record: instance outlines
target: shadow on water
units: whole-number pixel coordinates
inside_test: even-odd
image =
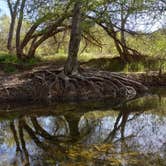
[[[8,166],[9,165],[58,165],[122,165],[126,166],[131,165],[161,165],[165,166],[166,150],[166,97],[165,93],[162,91],[158,93],[149,95],[127,102],[109,105],[107,102],[82,104],[64,104],[48,107],[23,107],[4,110],[0,110],[0,165]]]

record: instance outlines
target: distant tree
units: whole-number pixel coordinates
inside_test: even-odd
[[[65,4],[58,1],[58,0],[54,2],[49,0],[20,0],[16,1],[13,1],[14,8],[16,6],[17,6],[17,10],[15,10],[16,15],[18,20],[17,19],[16,32],[16,52],[17,56],[21,59],[30,58],[34,56],[37,48],[46,40],[51,37],[58,33],[63,31],[67,28],[69,28],[62,24],[66,18],[68,18],[70,14],[70,3],[65,3]],[[11,42],[13,34],[14,29],[13,26],[14,26],[12,22],[14,22],[13,18],[14,17],[11,17],[12,21],[10,26],[12,30],[8,32],[10,33],[9,47],[7,47],[11,49]],[[30,27],[26,32],[22,33],[22,28],[23,22],[27,22],[30,26]],[[9,8],[10,6],[11,2],[9,0]]]
[[[163,6],[161,1],[160,0],[156,1],[154,0],[150,1],[140,0],[142,1],[122,0],[113,1],[111,0],[107,0],[109,1],[104,1],[97,6],[93,10],[93,14],[87,16],[90,18],[103,28],[107,33],[113,40],[116,48],[119,54],[121,59],[125,61],[128,61],[142,57],[142,55],[136,50],[127,45],[126,38],[126,34],[137,35],[139,35],[138,29],[135,27],[140,27],[140,25],[144,24],[144,27],[149,27],[149,25],[153,26],[154,22],[160,20],[161,15],[161,11],[163,11]],[[147,32],[146,28],[141,34]]]
[[[80,27],[82,26],[82,30],[81,36],[85,39],[86,43],[91,43],[99,47],[102,45],[101,40],[97,39],[94,35],[90,29],[97,24],[101,26],[113,40],[116,48],[119,53],[120,57],[125,61],[130,61],[130,59],[134,59],[141,56],[139,52],[128,45],[126,38],[126,34],[133,34],[131,35],[139,34],[134,26],[138,25],[142,21],[147,21],[143,18],[148,14],[150,14],[155,18],[161,15],[159,11],[164,11],[164,7],[163,7],[165,3],[161,0],[153,0],[149,1],[143,0],[138,1],[128,0],[123,0],[111,1],[113,0],[102,1],[90,0],[92,1],[85,0],[81,1],[82,5],[82,9],[78,10],[83,11],[81,15],[74,15],[74,11],[73,9],[72,24],[72,28],[70,20],[72,11],[73,3],[79,3],[75,0],[68,1],[50,0],[7,0],[9,9],[10,11],[11,19],[9,31],[7,49],[8,47],[9,52],[13,52],[13,48],[16,48],[16,53],[19,58],[30,58],[34,56],[37,49],[41,44],[49,38],[54,36],[60,32],[66,31],[66,29],[71,29],[71,36],[69,46],[69,56],[65,68],[66,74],[69,69],[69,65],[72,74],[73,67],[73,63],[76,63],[76,59],[81,38],[79,33],[80,29],[73,29],[73,25],[74,26],[81,21],[77,17],[82,17],[84,21]],[[54,52],[58,51],[64,39],[65,32],[61,40],[56,40],[57,48]],[[25,31],[23,29],[23,25],[25,22],[29,25],[29,29]],[[13,40],[13,36],[16,32],[16,43],[12,42]],[[75,47],[74,44],[75,40],[77,41]],[[154,21],[157,19],[153,19],[153,23]],[[77,23],[73,23],[74,20]],[[69,58],[73,56],[74,58]]]
[[[10,54],[14,53],[13,52],[13,48],[12,44],[14,32],[15,25],[16,19],[17,14],[19,9],[18,9],[20,4],[20,0],[16,0],[15,2],[11,0],[7,0],[8,7],[10,12],[11,19],[9,29],[8,35],[7,46],[8,49]]]
[[[8,28],[10,24],[10,18],[8,16],[4,15],[3,14],[0,18],[0,50],[3,51],[7,52],[8,51],[7,46],[7,42],[6,42],[8,39],[7,35],[8,33]]]

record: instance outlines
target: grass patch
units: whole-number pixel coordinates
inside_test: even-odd
[[[162,60],[164,61],[161,61],[157,59],[146,59],[148,60],[137,62],[127,63],[125,66],[124,70],[122,71],[127,72],[144,72],[153,71],[157,71],[162,70],[162,72],[165,72],[166,66],[166,61]]]
[[[124,63],[119,59],[121,58],[99,58],[97,59],[92,59],[86,63],[84,64],[87,66],[98,69],[112,71],[117,71],[115,72],[122,71],[125,67],[125,63]]]
[[[38,64],[40,61],[41,63],[41,59],[38,57],[33,58],[29,59],[23,61],[23,60],[18,59],[16,55],[11,55],[7,53],[3,52],[0,52],[0,69],[6,73],[14,73],[20,70],[24,70],[25,69],[33,66]]]
[[[92,59],[89,61],[85,63],[85,67],[86,66],[98,69],[111,71],[114,72],[126,72],[124,73],[131,72],[140,72],[157,71],[162,70],[162,72],[165,72],[166,66],[166,61],[162,61],[158,59],[147,59],[144,61],[140,61],[128,63],[124,63],[119,57],[114,57],[116,58],[104,58]]]
[[[3,52],[0,52],[0,63],[7,64],[16,64],[27,65],[31,66],[38,63],[38,62],[42,62],[41,61],[40,57],[36,57],[29,59],[25,60],[27,61],[18,59],[16,55],[11,55],[7,53]]]
[[[18,60],[16,56],[15,55],[11,55],[7,53],[3,52],[0,52],[0,63],[17,63]]]
[[[162,72],[165,72],[166,66],[166,61],[155,58],[147,59],[144,61],[125,63],[118,57],[110,58],[110,54],[105,55],[103,54],[99,54],[85,53],[78,56],[78,60],[83,64],[88,67],[95,68],[101,70],[106,70],[116,72],[138,72],[157,71],[162,70]],[[64,65],[67,58],[67,54],[63,53],[61,53],[53,55],[45,55],[40,56],[38,55],[34,58],[28,59],[23,61],[19,59],[14,55],[10,55],[4,52],[0,52],[0,64],[2,64],[0,67],[4,72],[8,73],[12,73],[17,71],[20,70],[20,66],[24,69],[32,67],[35,65],[38,65],[42,63],[53,63],[58,67],[60,67]]]
[[[7,65],[9,66],[5,66],[3,70],[4,70],[5,73],[14,73],[18,71],[16,67],[15,66],[11,66]]]
[[[39,57],[41,61],[46,62],[54,62],[58,60],[65,61],[67,57],[67,55],[65,54],[57,54],[59,53],[52,55],[37,55],[37,57]]]
[[[85,62],[89,61],[93,59],[108,58],[112,57],[111,56],[110,54],[104,54],[100,53],[102,54],[96,53],[83,53],[78,55],[78,60],[81,62]],[[42,61],[51,62],[49,61],[53,62],[61,60],[61,61],[65,61],[67,58],[67,53],[55,53],[57,54],[49,55],[37,55],[37,57],[39,57]]]

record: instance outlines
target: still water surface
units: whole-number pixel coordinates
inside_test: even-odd
[[[109,165],[120,166],[166,166],[166,90],[163,89],[158,92],[138,98],[128,102],[118,103],[111,103],[111,101],[95,103],[60,104],[48,107],[40,106],[37,107],[33,106],[16,108],[9,106],[0,109],[0,166],[6,166],[11,165],[20,166],[24,165],[39,166],[50,165],[63,166],[75,166],[77,165],[82,166],[86,165],[91,166]]]

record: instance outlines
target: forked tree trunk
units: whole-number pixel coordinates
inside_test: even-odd
[[[81,38],[81,23],[80,25],[81,21],[81,4],[83,4],[79,1],[75,3],[73,12],[72,23],[71,33],[70,38],[68,54],[68,58],[65,65],[64,69],[64,73],[67,75],[69,75],[73,73],[77,73],[78,68],[78,64],[77,57],[79,49]]]

